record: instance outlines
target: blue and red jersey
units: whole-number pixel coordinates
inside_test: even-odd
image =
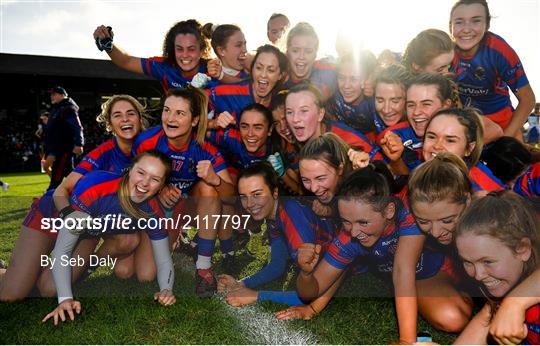
[[[352,149],[367,152],[371,161],[376,160],[384,160],[384,158],[379,147],[375,145],[361,133],[354,129],[340,122],[326,121],[325,126],[326,132],[331,132],[335,134],[348,144]],[[291,152],[291,155],[297,155],[294,159],[289,162],[287,167],[295,170],[299,170],[299,157],[297,152]]]
[[[84,175],[95,170],[101,170],[119,173],[123,173],[129,166],[133,158],[131,154],[124,154],[118,145],[116,137],[111,138],[93,150],[85,156],[73,171]]]
[[[336,122],[327,122],[326,125],[326,131],[331,132],[337,135],[354,149],[357,150],[361,150],[369,154],[370,161],[377,160],[383,160],[383,157],[377,145],[375,145],[361,133],[346,125],[342,123]]]
[[[236,169],[241,169],[246,168],[257,162],[265,161],[271,153],[271,140],[267,138],[266,145],[257,152],[253,153],[248,152],[241,138],[240,131],[234,128],[229,128],[225,129],[220,129],[216,131],[212,130],[207,132],[207,140],[216,146],[217,146],[220,151],[226,159],[227,162]]]
[[[292,198],[285,199],[280,199],[276,213],[275,219],[279,230],[284,234],[287,241],[290,255],[296,262],[298,248],[305,243],[320,244],[325,250],[334,237],[334,226],[331,220],[318,217],[311,208],[311,206],[302,204],[296,199]]]
[[[379,134],[376,141],[380,144],[381,140],[387,131],[391,131],[401,138],[404,148],[402,159],[410,171],[414,170],[418,166],[423,162],[423,155],[422,151],[423,147],[423,143],[422,138],[419,138],[415,133],[413,129],[406,120],[388,128]]]
[[[519,176],[515,182],[513,187],[513,191],[522,196],[531,198],[540,196],[540,162],[538,162],[529,167],[527,171],[523,175]]]
[[[230,113],[238,124],[240,115],[243,109],[251,104],[255,103],[252,87],[252,80],[241,81],[241,82],[216,85],[207,90],[209,97],[209,104],[210,110],[214,113],[214,117],[216,117],[221,113],[226,111]]]
[[[528,331],[527,337],[523,341],[522,343],[528,345],[536,345],[540,344],[540,304],[537,304],[526,310],[525,319],[525,323],[527,327]]]
[[[128,228],[118,227],[121,224],[106,220],[107,215],[114,216],[118,219],[133,218],[126,213],[121,207],[118,196],[119,185],[123,176],[117,173],[97,170],[89,173],[82,177],[76,184],[70,196],[70,204],[74,209],[82,211],[88,214],[93,218],[99,218],[103,227],[99,229],[90,229],[86,232],[91,235],[111,234],[120,233],[131,233],[139,231],[136,221],[132,220]],[[51,229],[42,229],[41,219],[45,218],[59,217],[55,207],[53,197],[54,190],[49,190],[46,194],[35,203],[26,217],[23,223],[27,227],[48,233],[51,237],[56,237],[56,233],[51,233]],[[139,208],[150,215],[163,216],[159,203],[154,199],[150,200],[138,205]],[[146,229],[151,239],[156,240],[165,238],[167,234],[164,230],[158,229]],[[93,226],[98,226],[94,222]]]
[[[333,94],[337,87],[337,74],[335,65],[333,64],[320,61],[315,61],[312,68],[311,73],[309,77],[310,82],[316,86],[320,90],[322,94],[324,99],[330,98]],[[295,85],[299,84],[304,80],[294,80],[289,77],[284,86],[287,89],[291,89]]]
[[[226,168],[226,164],[221,154],[216,147],[206,141],[202,146],[197,143],[194,135],[192,135],[187,145],[182,148],[176,148],[169,143],[162,126],[156,126],[141,133],[137,138],[132,149],[134,156],[142,152],[154,149],[161,151],[169,157],[172,161],[172,170],[170,179],[170,183],[181,189],[183,194],[187,195],[195,183],[200,179],[197,175],[196,167],[199,161],[208,160],[212,163],[213,169],[217,173]]]
[[[384,123],[384,122],[380,115],[379,115],[377,111],[371,113],[371,118],[376,129],[376,133],[379,134],[389,127]]]
[[[519,89],[529,84],[528,80],[521,62],[515,51],[499,36],[490,32],[487,32],[474,56],[466,56],[458,51],[455,55],[452,67],[459,89],[461,101],[464,106],[471,106],[479,109],[487,116],[503,128],[507,126],[512,116],[513,112],[508,90],[509,87],[514,93]]]
[[[171,65],[164,57],[151,57],[147,58],[141,58],[141,66],[144,74],[150,76],[159,81],[165,93],[171,88],[185,88],[192,80],[196,73],[207,73],[207,61],[203,59],[200,60],[199,66],[199,70],[192,75],[184,76],[180,67]]]
[[[324,258],[328,263],[336,268],[344,270],[359,257],[363,263],[368,263],[376,272],[388,276],[392,274],[394,259],[400,236],[421,236],[422,234],[418,228],[413,217],[406,208],[399,208],[398,215],[397,224],[389,226],[373,246],[369,248],[363,246],[348,232],[341,231],[334,239],[324,256]],[[444,262],[444,254],[436,252],[424,247],[418,261],[416,268],[416,279],[423,279],[429,278],[437,274]]]
[[[485,165],[479,161],[477,165],[469,169],[469,178],[473,186],[473,189],[475,192],[484,190],[489,192],[492,191],[499,191],[507,189],[502,181],[494,175],[492,171]]]
[[[334,93],[333,98],[329,100],[326,109],[327,114],[333,116],[338,122],[342,122],[365,135],[369,139],[374,142],[376,134],[378,132],[373,119],[373,114],[376,113],[374,97],[365,98],[358,102],[352,104],[346,103],[340,92],[339,91]]]

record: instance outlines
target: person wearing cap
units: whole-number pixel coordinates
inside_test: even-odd
[[[49,90],[52,105],[46,129],[45,142],[45,160],[44,167],[45,171],[51,170],[51,181],[48,190],[56,188],[62,181],[73,169],[73,154],[80,155],[83,151],[84,140],[83,129],[78,114],[79,107],[72,98],[69,98],[66,91],[63,87],[57,86]]]

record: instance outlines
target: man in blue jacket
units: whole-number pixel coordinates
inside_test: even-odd
[[[65,89],[59,86],[57,86],[49,90],[52,105],[46,130],[45,143],[45,150],[46,162],[44,165],[46,171],[52,164],[51,181],[48,189],[56,188],[68,174],[72,171],[74,154],[78,155],[83,153],[84,138],[83,129],[78,114],[79,107],[68,95]]]

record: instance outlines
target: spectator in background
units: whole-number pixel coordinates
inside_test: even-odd
[[[269,40],[273,45],[278,46],[282,37],[284,37],[284,33],[287,31],[290,26],[290,22],[286,15],[279,13],[272,14],[267,23],[267,36]]]
[[[78,114],[79,107],[68,95],[65,89],[59,86],[57,86],[49,90],[52,106],[45,133],[45,160],[44,167],[45,171],[51,170],[51,181],[48,189],[56,188],[62,181],[62,179],[72,171],[74,154],[78,155],[82,154],[84,142],[83,129]]]
[[[45,134],[48,120],[49,116],[49,112],[43,112],[40,116],[38,125],[38,129],[34,133],[37,138],[38,138],[39,148],[39,152],[41,164],[41,173],[47,173],[50,177],[50,170],[46,171],[45,171],[44,167],[45,159],[44,145],[45,139]]]

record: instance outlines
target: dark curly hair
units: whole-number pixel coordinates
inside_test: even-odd
[[[193,34],[199,43],[201,52],[201,58],[206,60],[209,59],[209,45],[208,40],[201,32],[202,28],[201,24],[195,19],[189,19],[189,20],[177,22],[170,28],[165,37],[163,44],[163,56],[167,62],[174,66],[178,66],[175,56],[175,40],[177,35],[182,34]]]

